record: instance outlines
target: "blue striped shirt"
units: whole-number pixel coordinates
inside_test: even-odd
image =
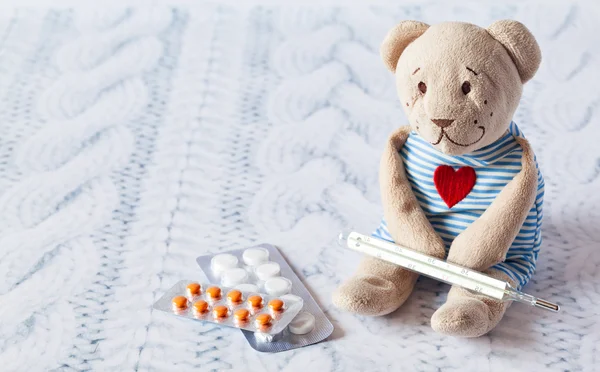
[[[522,148],[514,138],[523,135],[515,123],[511,122],[508,132],[494,143],[466,155],[456,156],[444,154],[433,148],[432,145],[412,131],[400,153],[405,167],[407,177],[414,193],[427,218],[448,249],[455,237],[480,216],[494,200],[498,194],[521,169]],[[535,270],[535,264],[542,240],[541,236],[542,210],[544,190],[544,180],[536,162],[538,173],[538,188],[536,200],[519,232],[509,250],[505,261],[493,267],[504,272],[517,282],[519,288],[526,284]],[[451,208],[448,207],[439,195],[433,180],[434,170],[441,165],[448,165],[456,169],[466,166],[472,167],[476,173],[476,181],[474,187],[466,197]],[[386,221],[382,220],[381,224],[372,236],[389,241],[393,241],[388,231]]]

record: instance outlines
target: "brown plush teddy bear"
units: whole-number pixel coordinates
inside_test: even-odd
[[[373,235],[439,258],[486,273],[521,288],[532,276],[541,243],[541,225],[544,182],[529,144],[512,119],[520,99],[524,83],[531,79],[539,67],[541,56],[537,42],[527,28],[519,22],[505,20],[494,23],[486,29],[467,23],[450,22],[432,26],[416,21],[403,21],[389,32],[381,47],[381,56],[388,69],[395,73],[398,94],[411,126],[401,127],[389,138],[381,160],[380,183],[385,218]],[[334,303],[340,308],[360,314],[377,316],[392,312],[402,305],[413,290],[418,274],[375,258],[365,257],[354,275],[334,292]],[[431,321],[434,330],[449,335],[475,337],[489,332],[501,319],[510,303],[495,300],[452,286],[445,304],[434,313]]]

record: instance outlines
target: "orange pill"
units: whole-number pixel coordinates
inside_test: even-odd
[[[271,310],[274,311],[278,312],[283,310],[283,307],[284,303],[282,300],[278,299],[274,299],[270,301],[268,305]]]
[[[272,317],[268,314],[263,314],[265,313],[258,315],[255,320],[256,324],[259,326],[266,326],[270,324],[272,320]]]
[[[234,312],[234,318],[239,322],[244,322],[248,320],[250,313],[247,309],[239,309]]]
[[[258,308],[262,307],[263,301],[262,297],[257,295],[253,295],[253,296],[248,297],[248,303],[254,308]]]
[[[201,288],[200,284],[196,283],[191,283],[187,285],[186,290],[187,288],[187,293],[188,295],[193,297],[195,296],[199,296],[201,293]]]
[[[230,290],[232,291],[228,292],[227,297],[230,302],[236,304],[241,302],[242,300],[242,293],[238,290]]]
[[[195,311],[200,314],[206,313],[208,310],[208,304],[206,301],[200,300],[193,304],[194,311]]]
[[[228,309],[226,306],[220,305],[219,306],[215,306],[213,309],[213,314],[215,318],[223,318],[227,317],[228,313]]]
[[[172,303],[173,309],[178,310],[182,310],[186,309],[188,305],[188,301],[186,297],[182,296],[176,296],[172,299]]]
[[[207,293],[209,298],[214,300],[222,298],[221,297],[221,289],[218,287],[210,287],[206,290],[206,294]]]

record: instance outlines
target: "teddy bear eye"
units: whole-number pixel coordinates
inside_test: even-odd
[[[419,89],[421,93],[425,94],[427,90],[427,87],[425,83],[423,82],[419,82],[418,86],[418,90]]]
[[[462,88],[462,92],[466,95],[471,91],[471,84],[467,81],[465,81],[462,85],[461,90]]]

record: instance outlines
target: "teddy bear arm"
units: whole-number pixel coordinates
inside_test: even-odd
[[[522,138],[516,138],[523,149],[522,164],[522,169],[506,186],[498,195],[494,201],[483,214],[466,229],[454,239],[448,254],[448,261],[480,271],[485,270],[496,264],[505,260],[507,252],[521,228],[535,200],[538,186],[537,170],[533,154],[528,142]]]
[[[399,153],[410,133],[410,126],[402,127],[392,134],[387,143],[380,164],[380,185],[385,218],[390,234],[396,243],[435,257],[444,259],[445,255],[445,248],[443,242],[426,217],[415,196],[406,175],[403,163]]]

